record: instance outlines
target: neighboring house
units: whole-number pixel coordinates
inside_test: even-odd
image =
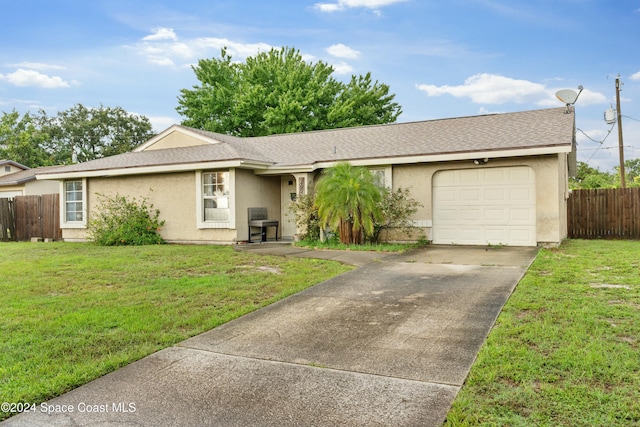
[[[41,180],[36,181],[36,175],[48,171],[52,171],[60,166],[50,167],[43,167],[31,169],[25,166],[15,162],[7,160],[0,160],[0,198],[28,195],[55,194],[59,192],[59,184],[57,181]]]
[[[191,243],[232,243],[248,240],[247,207],[267,207],[270,219],[280,220],[280,238],[291,238],[297,232],[289,207],[297,195],[311,192],[323,169],[344,161],[370,168],[391,188],[409,188],[413,197],[423,205],[414,216],[414,222],[433,243],[472,245],[500,244],[530,246],[560,243],[567,235],[566,207],[569,169],[575,162],[575,134],[574,113],[562,108],[309,132],[249,138],[234,137],[174,125],[131,152],[39,173],[38,179],[60,180],[61,220],[64,240],[79,241],[87,239],[87,222],[96,208],[97,194],[145,197],[160,211],[160,218],[167,221],[160,232],[167,241]]]

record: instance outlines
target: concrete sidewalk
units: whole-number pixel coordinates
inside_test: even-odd
[[[537,253],[535,248],[482,248],[433,246],[398,255],[329,251],[311,251],[278,244],[257,244],[238,249],[288,256],[319,257],[362,265],[356,269],[157,353],[50,401],[35,411],[18,415],[4,422],[2,426],[132,425],[141,426],[320,426],[334,425],[357,426],[436,426],[442,423],[478,352],[503,305]]]

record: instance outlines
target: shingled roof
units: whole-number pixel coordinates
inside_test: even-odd
[[[178,126],[174,128],[196,133],[210,143],[192,147],[145,150],[118,155],[73,165],[51,172],[57,174],[130,169],[130,173],[136,173],[136,169],[174,165],[192,165],[194,169],[205,162],[209,168],[212,163],[236,161],[248,165],[279,169],[302,167],[311,167],[318,164],[342,161],[363,161],[369,159],[380,159],[382,163],[393,163],[394,158],[437,156],[466,153],[470,156],[480,153],[505,152],[526,150],[539,151],[546,148],[550,152],[569,152],[574,138],[574,114],[563,108],[548,109],[394,124],[368,126],[248,138],[242,138]]]
[[[36,180],[36,175],[41,173],[52,172],[63,167],[61,166],[45,166],[47,167],[42,167],[24,170],[5,175],[0,177],[0,187],[7,186],[20,185],[31,181]]]

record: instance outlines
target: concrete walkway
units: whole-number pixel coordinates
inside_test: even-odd
[[[255,244],[237,249],[287,256],[333,259],[361,267],[148,357],[39,406],[37,410],[10,418],[2,426],[282,426],[437,426],[442,423],[496,317],[537,253],[535,248],[501,248],[432,246],[398,255],[335,251],[312,251],[279,244]]]

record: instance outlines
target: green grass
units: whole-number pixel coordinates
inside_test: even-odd
[[[56,396],[161,349],[238,317],[350,269],[338,263],[311,259],[290,259],[235,252],[232,247],[167,245],[135,247],[100,247],[89,244],[54,243],[46,244],[16,243],[0,243],[0,337],[0,402],[21,402],[38,403]],[[10,415],[0,412],[0,420]]]
[[[306,247],[314,249],[348,250],[349,251],[363,251],[386,252],[402,252],[417,248],[424,245],[419,243],[409,243],[405,244],[399,243],[358,244],[344,244],[336,241],[330,240],[323,242],[315,240],[302,240],[304,241],[297,242],[293,245],[300,247]]]
[[[504,308],[479,355],[447,418],[446,426],[640,426],[640,241],[590,241],[568,240],[558,249],[542,250]]]

